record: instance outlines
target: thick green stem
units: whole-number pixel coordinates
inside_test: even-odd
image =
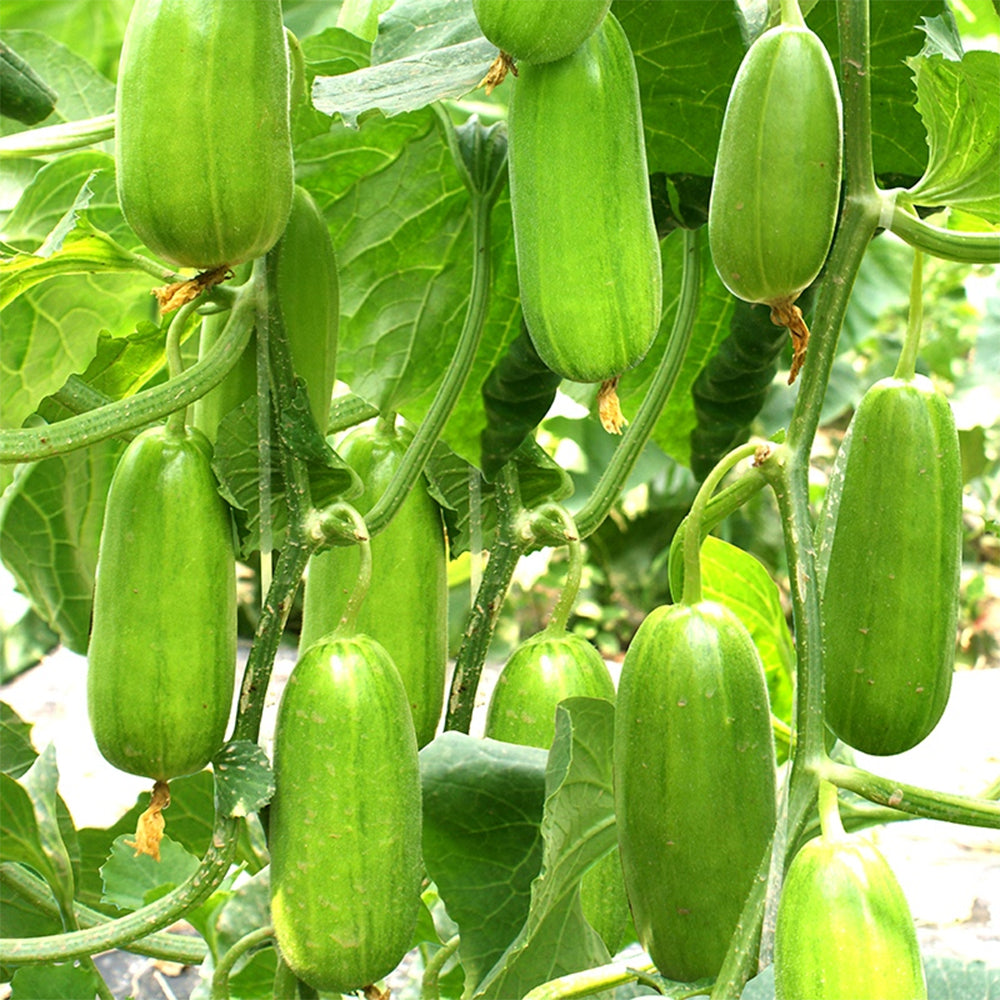
[[[893,376],[899,380],[913,381],[916,371],[916,365],[923,322],[922,272],[923,262],[923,254],[918,248],[914,254],[911,279],[909,310],[907,329],[903,347]]]
[[[204,941],[199,937],[162,932],[145,936],[129,943],[126,949],[132,953],[185,965],[197,965],[204,961],[207,951]],[[48,885],[21,865],[9,863],[0,866],[0,883],[11,889],[37,909],[50,916],[58,918],[59,908]],[[80,928],[86,928],[108,923],[109,917],[80,903],[74,903],[75,918]]]
[[[575,518],[580,538],[585,539],[600,526],[619,497],[623,488],[651,434],[673,389],[685,358],[698,312],[701,282],[701,230],[684,230],[684,252],[680,294],[670,336],[660,364],[638,411],[627,429],[593,492]]]
[[[181,348],[183,333],[190,316],[197,306],[197,300],[185,304],[178,310],[168,327],[165,343],[165,356],[167,364],[168,379],[176,379],[183,375],[184,369]],[[183,407],[168,415],[165,426],[170,434],[177,436],[183,436],[187,421],[187,408]]]
[[[263,944],[273,944],[274,932],[273,928],[268,926],[254,930],[238,940],[219,960],[213,972],[211,984],[211,1000],[230,1000],[229,979],[233,968],[238,960],[252,950],[257,948]]]
[[[534,988],[524,996],[524,1000],[574,1000],[635,982],[641,973],[656,973],[655,966],[649,963],[640,964],[619,962],[606,965],[563,976],[549,981]]]
[[[1000,232],[965,232],[949,230],[934,226],[918,218],[901,205],[892,205],[889,227],[894,234],[907,243],[937,258],[962,263],[976,263],[995,264],[1000,263]],[[886,201],[893,196],[890,192],[882,195]]]
[[[760,445],[748,443],[733,449],[720,460],[705,479],[696,496],[689,514],[687,528],[684,540],[684,580],[682,596],[682,602],[690,606],[699,603],[702,598],[700,563],[700,551],[702,540],[702,527],[705,509],[709,500],[722,480],[734,466],[744,459],[755,454]]]
[[[509,461],[503,468],[496,484],[497,521],[496,538],[470,616],[457,659],[450,689],[444,729],[468,733],[470,729],[478,684],[499,615],[517,563],[524,551],[524,543],[519,529],[522,511],[516,465]]]
[[[372,537],[385,528],[407,496],[423,469],[467,381],[480,341],[489,303],[491,264],[491,240],[490,217],[494,201],[494,196],[474,192],[471,196],[473,232],[473,254],[472,285],[465,320],[453,357],[432,402],[385,491],[367,515],[366,524]]]
[[[254,276],[239,291],[223,334],[204,358],[189,368],[178,378],[114,402],[102,408],[73,416],[54,424],[27,428],[0,430],[0,462],[33,461],[64,453],[144,427],[192,403],[220,384],[237,361],[248,343],[256,314],[258,297],[263,294],[264,273],[255,267]]]
[[[12,965],[66,960],[91,955],[114,948],[127,948],[134,942],[169,925],[206,899],[218,886],[229,870],[235,852],[239,824],[233,819],[217,817],[211,846],[195,872],[178,887],[156,901],[127,915],[86,929],[44,937],[0,939],[0,963]]]
[[[568,565],[564,584],[546,627],[546,631],[565,632],[570,614],[576,602],[582,578],[583,562],[583,552],[574,520],[566,510],[557,504],[547,504],[532,513],[528,529],[534,538],[544,544],[560,545],[565,544],[568,548]],[[548,524],[552,519],[559,525],[558,537],[552,538],[553,533]]]
[[[32,158],[84,147],[112,139],[115,131],[115,117],[113,113],[88,119],[84,119],[35,129],[30,129],[4,136],[0,140],[0,159]]]
[[[350,635],[354,633],[356,620],[361,607],[369,592],[372,576],[372,563],[371,546],[365,521],[355,509],[346,503],[336,504],[332,513],[350,519],[354,529],[354,537],[359,547],[359,568],[354,588],[348,600],[336,630],[339,634]]]
[[[440,975],[446,963],[457,951],[461,942],[459,935],[455,935],[439,949],[435,953],[427,963],[423,973],[421,987],[421,1000],[440,1000],[440,992],[439,983]]]
[[[932,791],[878,776],[859,768],[835,762],[827,758],[818,766],[818,773],[824,779],[840,787],[856,793],[872,802],[917,816],[958,824],[1000,829],[1000,804],[991,800]]]
[[[837,786],[823,779],[819,785],[819,811],[822,834],[826,840],[836,840],[843,839],[846,835],[839,809],[838,792]]]

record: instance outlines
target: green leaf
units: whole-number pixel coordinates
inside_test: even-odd
[[[496,47],[482,37],[469,4],[456,4],[447,0],[397,0],[381,19],[372,54],[372,66],[345,75],[317,78],[313,92],[314,105],[328,115],[339,114],[347,125],[355,126],[360,115],[377,109],[388,117],[422,109],[439,100],[462,97],[479,84],[497,53]]]
[[[257,812],[269,802],[274,793],[274,777],[266,752],[255,743],[244,739],[226,744],[213,760],[213,770],[216,777],[216,790],[219,812],[230,817],[242,817]]]
[[[100,870],[104,888],[102,901],[128,911],[135,910],[185,881],[198,867],[200,860],[166,835],[161,841],[159,862],[147,854],[136,856],[133,848],[125,842],[132,839],[128,834],[115,839],[109,857]]]
[[[1000,53],[980,50],[967,53],[959,62],[942,55],[924,55],[908,60],[917,86],[917,107],[926,128],[930,155],[927,167],[919,182],[907,192],[908,198],[918,205],[959,207],[995,223],[1000,223],[1000,173],[997,169],[997,150],[1000,145]]]
[[[4,38],[61,95],[53,116],[49,121],[72,120],[105,114],[114,110],[114,77],[127,17],[132,5],[131,0],[108,0],[96,5],[80,5],[77,0],[47,0],[43,5],[31,0],[4,0],[4,25],[6,29],[23,27],[37,30],[5,30]]]
[[[792,696],[791,679],[795,658],[793,641],[787,623],[778,588],[764,566],[753,556],[734,545],[710,535],[704,541],[701,551],[702,583],[704,598],[723,604],[734,612],[749,632],[765,666],[772,713],[785,721],[790,721]]]
[[[584,920],[578,885],[586,870],[616,845],[612,781],[614,710],[611,702],[588,698],[570,698],[557,707],[555,735],[546,770],[546,796],[541,829],[544,845],[541,869],[532,885],[530,910],[521,932],[477,989],[474,996],[496,1000],[522,995],[548,979],[608,963],[611,959],[603,942]]]
[[[438,441],[425,470],[431,496],[443,507],[449,539],[449,550],[453,558],[474,546],[477,552],[483,547],[488,547],[496,522],[495,490],[492,484],[485,481],[479,471]],[[571,477],[529,436],[511,457],[517,467],[522,504],[529,509],[547,501],[559,501],[570,495],[573,489]]]
[[[540,830],[544,802],[546,753],[536,748],[521,747],[446,731],[425,747],[420,754],[423,792],[425,865],[461,935],[460,955],[470,989],[488,973],[524,924],[528,914],[531,884],[541,865],[542,845]]]
[[[31,767],[38,755],[32,744],[30,734],[33,725],[22,720],[11,706],[5,702],[0,702],[0,771],[14,779],[18,779]]]
[[[47,862],[46,878],[62,908],[67,911],[71,908],[75,892],[75,884],[79,866],[79,849],[76,831],[69,812],[57,789],[59,777],[54,744],[48,744],[19,782],[31,798],[36,819],[40,846]]]
[[[241,551],[245,556],[260,549],[260,485],[258,449],[258,400],[254,395],[224,417],[218,428],[212,465],[222,485],[221,494],[233,506],[241,543]],[[297,455],[307,463],[312,505],[321,509],[337,498],[348,499],[360,493],[360,481],[352,469],[335,454],[318,432],[310,414],[304,383],[299,381],[297,387],[297,414],[286,429],[286,436]],[[270,491],[272,526],[277,546],[286,526],[287,514],[283,501],[284,483],[277,455],[272,455]]]
[[[482,466],[485,477],[492,481],[501,468],[546,415],[555,397],[561,378],[546,367],[537,353],[525,327],[509,345],[506,352],[488,376],[482,388],[487,424],[482,433]]]
[[[109,273],[66,276],[36,284],[13,300],[0,314],[5,336],[0,341],[0,421],[6,426],[20,426],[45,397],[58,390],[71,374],[85,370],[95,356],[98,334],[103,330],[116,337],[132,332],[139,322],[155,318],[155,300],[148,294],[151,280],[148,275]],[[29,250],[37,250],[68,213],[75,211],[85,187],[86,221],[130,250],[136,241],[125,224],[118,205],[112,158],[96,151],[74,152],[53,161],[38,172],[5,224],[3,238]]]
[[[69,962],[25,966],[18,969],[11,980],[11,1000],[77,1000],[98,995],[99,974],[93,967]]]
[[[207,771],[170,781],[171,806],[163,813],[166,823],[166,834],[193,856],[200,857],[206,852],[211,841],[214,812],[214,781],[212,773]],[[78,893],[79,900],[91,906],[100,906],[104,886],[97,871],[111,853],[114,842],[124,836],[131,840],[134,836],[138,819],[149,805],[149,792],[143,792],[138,797],[134,806],[107,829],[85,828],[78,832],[82,859],[82,872]]]
[[[121,441],[111,440],[42,461],[18,466],[15,481],[0,500],[0,543],[6,564],[22,592],[70,650],[83,655],[87,651],[93,587],[106,498],[112,475],[124,446]]]
[[[473,258],[470,202],[436,115],[428,111],[387,120],[376,117],[366,120],[358,133],[339,127],[296,148],[297,161],[308,164],[301,177],[328,219],[339,265],[341,282],[341,317],[338,377],[383,413],[399,412],[416,425],[425,414],[452,355],[465,318],[470,293]],[[520,326],[509,200],[502,194],[492,212],[492,292],[482,338],[471,373],[444,432],[444,441],[467,461],[480,464],[480,433],[486,422],[480,388]]]

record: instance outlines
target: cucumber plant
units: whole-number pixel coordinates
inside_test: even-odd
[[[88,707],[104,782],[121,770],[151,783],[130,813],[78,831],[91,791],[56,770],[65,753],[33,748],[27,722],[3,707],[0,972],[15,995],[111,997],[92,956],[119,949],[199,967],[206,997],[420,994],[437,1000],[686,994],[733,1000],[771,959],[777,995],[936,996],[935,975],[969,986],[977,969],[920,952],[905,894],[859,828],[910,818],[1000,828],[996,788],[957,794],[899,782],[851,753],[894,754],[945,735],[963,565],[963,490],[991,500],[992,432],[966,434],[988,358],[988,328],[974,351],[962,340],[979,308],[953,294],[972,269],[1000,264],[1000,187],[994,165],[1000,54],[979,44],[1000,26],[980,4],[975,52],[938,7],[869,0],[775,4],[766,24],[722,4],[593,2],[333,5],[135,0],[128,22],[42,18],[37,3],[5,7],[1,146],[6,196],[0,219],[0,549],[18,588],[53,634],[88,652]],[[500,665],[508,593],[554,548],[569,547],[571,572],[549,627],[514,647],[487,706],[482,673]],[[894,375],[879,352],[896,334],[891,274],[915,248],[904,348]],[[623,623],[621,681],[590,639],[608,619]],[[771,315],[792,329],[794,391],[774,380],[782,341],[763,326]],[[616,391],[629,420],[608,437],[595,418]],[[772,500],[750,540],[737,513],[766,490]],[[952,292],[920,286],[924,255],[938,258]],[[476,89],[500,48],[506,76],[486,99]],[[779,537],[784,559],[752,566],[760,535]],[[937,318],[950,301],[963,303],[959,334],[942,336]],[[824,458],[854,412],[822,499]],[[283,644],[299,651],[288,679],[273,669]],[[633,543],[644,504],[653,542]],[[732,542],[701,546],[718,529]],[[550,600],[540,576],[531,600]]]

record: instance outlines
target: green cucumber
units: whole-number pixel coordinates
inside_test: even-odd
[[[408,694],[419,746],[432,740],[442,713],[447,665],[447,553],[440,511],[420,478],[388,526],[371,540],[372,581],[356,620],[358,630],[382,643],[396,664]],[[311,557],[305,587],[300,652],[337,628],[358,574],[359,556],[356,546],[334,548]],[[401,461],[410,434],[397,431],[390,421],[379,420],[374,426],[358,428],[346,437],[336,450],[360,477],[365,491],[356,506],[363,517],[385,491]]]
[[[521,304],[529,334],[541,360],[561,377],[583,382],[604,382],[639,364],[649,349],[659,326],[662,303],[662,280],[659,242],[653,221],[636,70],[626,34],[611,14],[580,48],[565,60],[520,68],[509,110],[509,175]]]
[[[502,51],[525,63],[544,63],[564,58],[574,52],[598,27],[610,8],[611,0],[562,0],[558,3],[525,2],[521,0],[473,0],[474,13],[484,36]]]
[[[321,433],[326,432],[335,378],[339,320],[339,282],[336,258],[326,221],[311,195],[302,187],[296,186],[287,226],[275,248],[277,296],[296,375],[305,380],[313,416]]]
[[[821,554],[827,565],[822,590],[826,722],[840,739],[862,752],[880,755],[898,754],[918,744],[934,729],[944,710],[950,693],[956,643],[962,535],[962,472],[959,442],[950,405],[927,378],[918,375],[912,380],[885,378],[866,391],[851,422],[849,448],[829,551]]]
[[[821,39],[803,25],[780,25],[761,34],[746,53],[731,89],[723,121],[709,206],[708,235],[715,268],[726,287],[741,300],[778,306],[791,303],[818,275],[831,245],[838,209],[841,181],[842,109],[835,71]]]
[[[657,608],[643,621],[626,654],[619,684],[615,721],[615,804],[625,884],[639,941],[665,977],[686,982],[718,974],[745,901],[769,843],[775,824],[775,755],[763,665],[749,633],[728,609],[711,601]]]
[[[547,629],[517,647],[502,669],[491,697],[485,723],[485,736],[506,742],[549,749],[555,734],[555,714],[557,705],[566,698],[580,696],[602,698],[614,702],[615,688],[606,664],[596,649],[586,640],[561,630]]]
[[[851,837],[843,839],[818,838],[805,845],[794,858],[785,877],[777,912],[774,948],[775,995],[778,1000],[845,1000],[926,1000],[927,992],[913,919],[903,892],[888,863],[873,845]]]
[[[233,3],[228,0],[135,0],[123,42],[116,95],[117,186],[123,214],[138,237],[155,253],[177,265],[202,269],[231,266],[266,253],[282,234],[292,202],[293,170],[289,115],[289,68],[279,0]]]
[[[421,792],[417,748],[407,698],[400,677],[386,651],[371,638],[361,635],[328,639],[311,646],[294,667],[281,698],[276,723],[273,754],[276,792],[270,808],[269,829],[271,914],[280,953],[296,975],[318,991],[350,994],[391,973],[409,949],[419,909],[423,868],[421,854]]]
[[[123,771],[164,781],[203,769],[221,746],[232,707],[236,660],[236,579],[230,517],[218,493],[210,462],[211,447],[203,434],[190,428],[180,436],[158,426],[142,433],[129,444],[116,469],[109,491],[96,572],[92,631],[88,651],[88,711],[96,743],[104,758]]]

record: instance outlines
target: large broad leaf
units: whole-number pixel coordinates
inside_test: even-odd
[[[101,331],[120,337],[134,331],[140,322],[155,320],[155,301],[149,293],[153,280],[147,275],[109,272],[63,276],[31,286],[0,312],[4,333],[0,346],[0,419],[4,426],[19,426],[44,398],[59,389],[71,374],[84,371],[94,358]],[[79,218],[130,250],[136,243],[121,215],[116,195],[113,159],[93,150],[64,155],[39,171],[4,224],[3,239],[34,255],[56,257],[62,253],[71,254]],[[94,271],[103,271],[105,266],[98,261]],[[70,249],[62,249],[69,239]]]
[[[580,881],[587,869],[616,845],[612,784],[613,704],[600,699],[570,698],[557,707],[555,738],[549,755],[546,774],[546,796],[541,830],[544,841],[542,867],[532,885],[530,910],[521,932],[477,989],[474,996],[500,1000],[526,994],[531,988],[556,977],[610,962],[607,948],[583,917],[579,891]]]
[[[198,858],[165,835],[160,843],[160,859],[156,860],[147,854],[136,854],[129,835],[122,835],[114,841],[110,856],[100,870],[104,886],[103,902],[125,910],[135,910],[161,896],[167,890],[181,884],[198,868]]]
[[[997,168],[997,152],[1000,147],[1000,53],[974,50],[956,61],[941,54],[925,55],[909,60],[917,87],[917,106],[927,130],[930,159],[922,179],[906,194],[917,205],[959,207],[995,223],[1000,222],[1000,172]]]
[[[4,0],[4,39],[60,94],[56,109],[44,124],[81,119],[113,112],[115,95],[113,80],[128,15],[133,5],[132,0],[104,0],[99,4],[81,4],[76,0],[47,0],[42,5],[33,0]]]
[[[425,865],[461,935],[460,955],[470,989],[491,970],[521,929],[528,914],[532,882],[540,867],[542,855],[541,824],[545,794],[546,752],[446,731],[420,751],[424,823],[423,848]]]
[[[99,974],[94,967],[70,962],[57,964],[53,963],[21,967],[15,973],[11,981],[12,997],[18,1000],[78,1000],[82,997],[96,996],[99,985]]]
[[[469,302],[473,260],[471,205],[438,120],[430,111],[390,119],[370,118],[356,132],[339,125],[296,150],[301,183],[311,191],[329,222],[340,269],[341,311],[338,377],[382,412],[400,412],[415,424],[421,420],[452,357]],[[486,422],[479,389],[520,326],[509,204],[502,194],[492,212],[492,292],[481,343],[468,381],[444,433],[445,440],[461,456],[479,466],[480,433]]]
[[[70,650],[83,655],[87,649],[95,572],[106,498],[113,472],[124,445],[120,441],[110,440],[60,456],[19,467],[15,481],[0,502],[0,541],[4,562],[22,591]]]
[[[749,632],[765,665],[772,714],[790,723],[792,698],[791,679],[794,664],[794,645],[787,623],[778,588],[764,566],[754,557],[740,548],[714,536],[708,536],[701,548],[702,584],[704,597],[723,604],[734,612]]]
[[[8,775],[15,780],[19,778],[31,767],[38,755],[31,742],[31,733],[32,725],[21,719],[10,705],[5,702],[0,702],[0,772]]]

